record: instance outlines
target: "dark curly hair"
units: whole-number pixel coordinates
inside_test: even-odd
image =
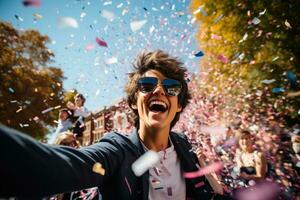
[[[170,55],[160,50],[155,50],[157,51],[149,52],[144,51],[139,55],[133,65],[134,71],[128,74],[129,80],[125,87],[125,91],[127,95],[127,102],[129,106],[133,111],[135,115],[134,122],[135,120],[135,127],[139,129],[139,118],[137,110],[133,109],[132,106],[136,104],[137,100],[136,94],[138,90],[137,83],[138,79],[142,77],[147,71],[152,70],[156,70],[163,74],[164,76],[180,81],[182,88],[180,93],[178,96],[178,101],[182,108],[182,110],[176,114],[171,124],[171,130],[179,119],[180,114],[183,110],[188,104],[191,98],[185,78],[185,74],[187,70],[183,65],[177,58],[169,56]]]

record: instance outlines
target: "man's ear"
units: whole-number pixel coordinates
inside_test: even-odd
[[[177,112],[180,112],[182,109],[182,107],[179,102],[178,105]]]

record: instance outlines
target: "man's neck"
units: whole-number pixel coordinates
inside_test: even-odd
[[[139,131],[139,136],[144,145],[150,150],[152,150],[158,152],[167,148],[168,148],[169,142],[168,137],[169,139],[169,127],[163,128],[159,130],[150,129],[145,127],[140,127]]]

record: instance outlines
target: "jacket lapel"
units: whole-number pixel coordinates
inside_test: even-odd
[[[130,135],[130,139],[134,145],[135,145],[138,151],[138,156],[140,156],[145,153],[145,151],[143,147],[139,138],[137,130],[134,130]],[[148,170],[140,177],[142,178],[143,194],[143,200],[148,200],[149,190],[149,172]]]

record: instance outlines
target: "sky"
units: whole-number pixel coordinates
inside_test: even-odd
[[[125,96],[123,91],[127,78],[127,73],[131,71],[134,60],[140,51],[161,49],[180,59],[185,65],[190,73],[197,73],[198,69],[199,58],[194,55],[199,51],[195,35],[199,26],[188,9],[190,1],[186,0],[89,0],[30,0],[41,3],[36,6],[24,6],[24,0],[0,0],[0,20],[12,23],[15,28],[21,30],[35,29],[43,35],[48,35],[52,41],[46,46],[56,54],[49,66],[60,67],[64,73],[63,89],[68,90],[75,89],[86,96],[86,107],[91,111],[101,110],[105,106],[112,105]],[[96,42],[96,38],[106,42],[107,47],[101,46]]]

